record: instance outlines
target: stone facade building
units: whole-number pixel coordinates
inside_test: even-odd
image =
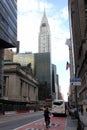
[[[31,75],[27,73],[29,72],[23,70],[21,65],[18,63],[7,62],[7,64],[5,61],[4,66],[4,79],[3,94],[3,99],[15,101],[26,102],[36,102],[38,99],[38,82],[30,76]]]
[[[79,105],[83,105],[84,111],[86,110],[87,106],[87,0],[70,0],[68,1],[69,13],[70,27],[71,41],[73,46],[74,58],[75,75],[76,78],[81,78],[81,86],[78,86],[77,89],[77,97],[78,103]]]
[[[3,67],[4,73],[4,77],[3,94],[3,99],[8,100],[23,102],[36,102],[38,99],[38,81],[37,81],[32,77],[32,73],[30,73],[31,69],[30,65],[29,67],[28,65],[29,61],[25,59],[27,63],[26,65],[25,65],[20,62],[14,61],[14,57],[16,54],[10,49],[4,49],[4,69]],[[22,56],[22,60],[23,62],[23,58]]]
[[[67,47],[68,45],[69,50],[69,54],[70,64],[69,62],[70,66],[69,68],[70,70],[70,78],[74,78],[75,77],[74,70],[74,62],[73,57],[72,46],[71,39],[67,39],[66,42]],[[69,106],[74,105],[75,105],[75,89],[71,83],[70,83],[68,96]]]

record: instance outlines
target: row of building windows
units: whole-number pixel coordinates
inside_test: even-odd
[[[1,5],[1,10],[2,10],[1,14],[3,17],[6,17],[4,19],[7,20],[8,23],[10,23],[9,26],[11,26],[11,27],[13,26],[13,31],[17,28],[17,25],[16,25],[16,18],[13,17],[13,15],[11,11],[10,12],[8,8],[7,9],[5,5]],[[11,26],[11,25],[13,25]],[[9,7],[9,6],[8,7]],[[2,12],[3,12],[3,13]]]
[[[6,9],[9,13],[9,14],[13,19],[15,22],[17,18],[16,11],[17,13],[17,8],[15,4],[15,2],[12,2],[15,0],[8,2],[10,1],[3,0],[3,3],[5,4],[3,4]],[[15,6],[15,7],[14,8],[14,6]]]
[[[26,82],[20,79],[20,86],[18,86],[20,88],[19,95],[21,100],[22,99],[22,100],[27,100],[27,101],[31,100],[30,92],[32,92],[34,96],[34,94],[36,94],[36,87],[33,87],[31,86],[27,83]],[[9,97],[9,93],[8,92],[9,92],[9,86],[8,85],[9,85],[9,76],[4,76],[3,95],[4,97]],[[14,87],[14,86],[13,86]],[[8,88],[7,87],[8,87]],[[13,89],[14,89],[14,88]]]

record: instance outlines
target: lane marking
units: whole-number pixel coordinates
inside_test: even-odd
[[[28,125],[32,125],[34,123],[43,119],[42,117],[41,119],[39,119],[30,123],[28,123],[19,127],[18,127],[15,129],[12,130],[17,130]]]

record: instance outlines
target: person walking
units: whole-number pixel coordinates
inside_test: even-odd
[[[50,124],[50,112],[47,106],[44,111],[44,116],[45,120],[46,128],[48,128]]]

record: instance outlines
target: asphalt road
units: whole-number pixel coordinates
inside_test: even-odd
[[[16,129],[16,128],[26,124],[34,121],[39,119],[43,118],[43,112],[36,112],[32,113],[18,114],[10,115],[0,116],[0,130],[11,130]]]
[[[34,121],[31,123],[26,124],[19,127],[13,130],[48,130],[48,129],[51,130],[64,130],[66,127],[66,117],[58,115],[59,116],[50,116],[50,123],[48,127],[49,128],[46,128],[46,125],[44,121],[44,118],[42,118],[38,120]]]

